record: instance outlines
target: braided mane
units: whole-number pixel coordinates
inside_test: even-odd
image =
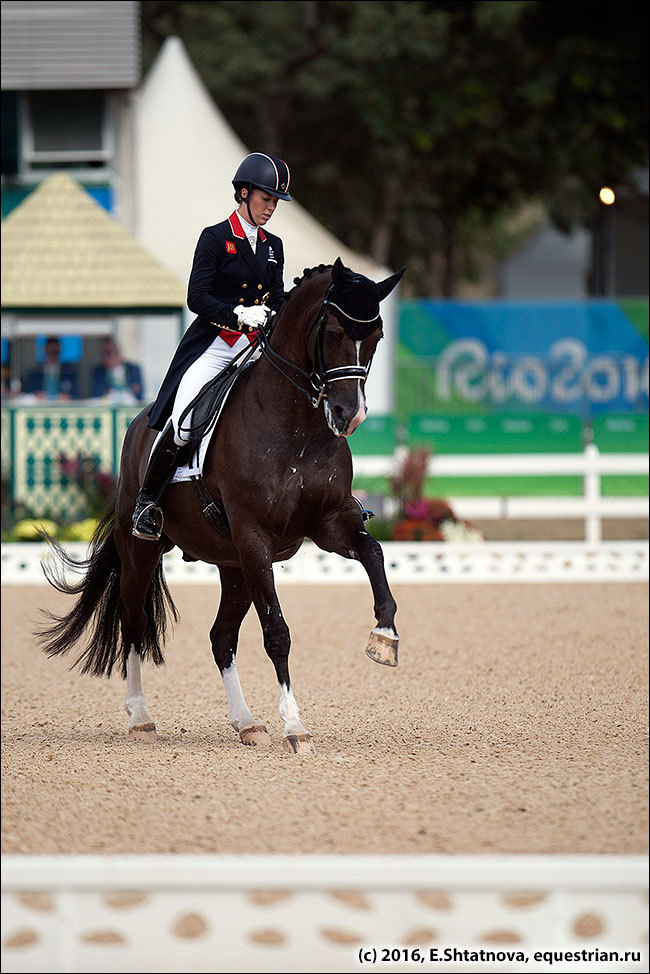
[[[310,268],[305,268],[301,277],[294,278],[294,286],[290,291],[285,292],[284,299],[287,300],[302,284],[306,280],[318,274],[321,274],[328,270],[332,269],[333,265],[331,264],[326,265],[320,264]]]

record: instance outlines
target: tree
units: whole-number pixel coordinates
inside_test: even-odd
[[[426,2],[422,0],[262,0],[169,3],[142,2],[145,64],[168,33],[180,34],[206,84],[238,134],[250,147],[263,147],[292,161],[296,197],[351,248],[370,252],[378,260],[396,267],[406,264],[417,293],[452,295],[459,270],[467,265],[476,239],[485,245],[502,219],[526,201],[542,199],[563,230],[586,218],[599,184],[624,181],[634,167],[647,165],[647,12],[641,3],[572,2]]]

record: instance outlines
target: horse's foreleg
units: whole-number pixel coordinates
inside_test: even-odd
[[[374,609],[377,625],[371,631],[365,653],[376,662],[393,667],[398,665],[398,649],[399,637],[395,627],[396,604],[389,587],[385,572],[383,554],[381,546],[365,529],[357,510],[353,510],[344,520],[329,524],[313,539],[317,545],[325,550],[335,552],[347,558],[352,558],[360,561],[368,575],[374,598]]]
[[[222,677],[228,702],[231,726],[239,733],[241,741],[247,746],[270,746],[271,740],[265,725],[254,718],[244,698],[236,665],[236,656],[239,632],[242,622],[252,603],[249,589],[240,569],[220,567],[222,593],[219,610],[210,634],[213,655]]]
[[[279,686],[279,713],[284,725],[283,732],[283,748],[290,753],[314,752],[314,748],[311,737],[301,722],[297,703],[294,696],[289,675],[288,659],[290,650],[290,635],[288,627],[283,617],[274,582],[271,557],[267,547],[258,535],[236,539],[236,543],[240,554],[243,572],[249,587],[262,629],[265,650],[274,665]]]

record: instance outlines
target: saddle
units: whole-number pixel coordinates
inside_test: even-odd
[[[211,436],[221,416],[228,397],[241,374],[253,364],[253,356],[258,344],[252,342],[250,348],[236,356],[229,365],[206,384],[184,410],[179,420],[179,430],[189,434],[189,440],[183,462],[200,469],[199,455],[202,443]],[[231,532],[223,505],[212,497],[201,472],[190,478],[195,488],[200,500],[204,516],[220,534],[231,540]],[[191,414],[191,426],[183,425]],[[182,557],[187,561],[196,560],[185,554]]]

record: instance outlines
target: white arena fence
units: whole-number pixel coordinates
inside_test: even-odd
[[[647,912],[648,860],[643,856],[166,856],[5,856],[2,889],[2,971],[8,974],[55,972],[351,972],[363,969],[445,971],[648,971]]]
[[[603,582],[646,582],[649,577],[649,546],[647,541],[601,542],[597,544],[575,542],[489,542],[466,544],[458,542],[382,542],[388,580],[392,584],[421,584]],[[310,542],[305,542],[294,558],[273,566],[277,584],[369,584],[366,573],[360,563],[320,550]],[[50,556],[47,545],[40,543],[6,543],[1,548],[3,585],[47,585],[40,562]],[[218,567],[200,562],[184,562],[180,549],[176,548],[164,556],[165,575],[170,585],[219,583]],[[87,551],[86,543],[66,543],[65,548],[77,560],[83,560]]]
[[[588,444],[582,454],[505,454],[439,455],[429,458],[429,476],[527,476],[578,475],[583,477],[584,492],[582,497],[461,497],[448,499],[459,517],[466,519],[556,519],[579,518],[585,520],[585,541],[596,545],[602,538],[601,522],[603,518],[648,518],[648,497],[602,497],[601,476],[608,474],[626,474],[649,475],[649,454],[602,454],[594,444]],[[389,476],[394,470],[394,458],[390,456],[360,456],[354,458],[354,473],[359,476]]]

